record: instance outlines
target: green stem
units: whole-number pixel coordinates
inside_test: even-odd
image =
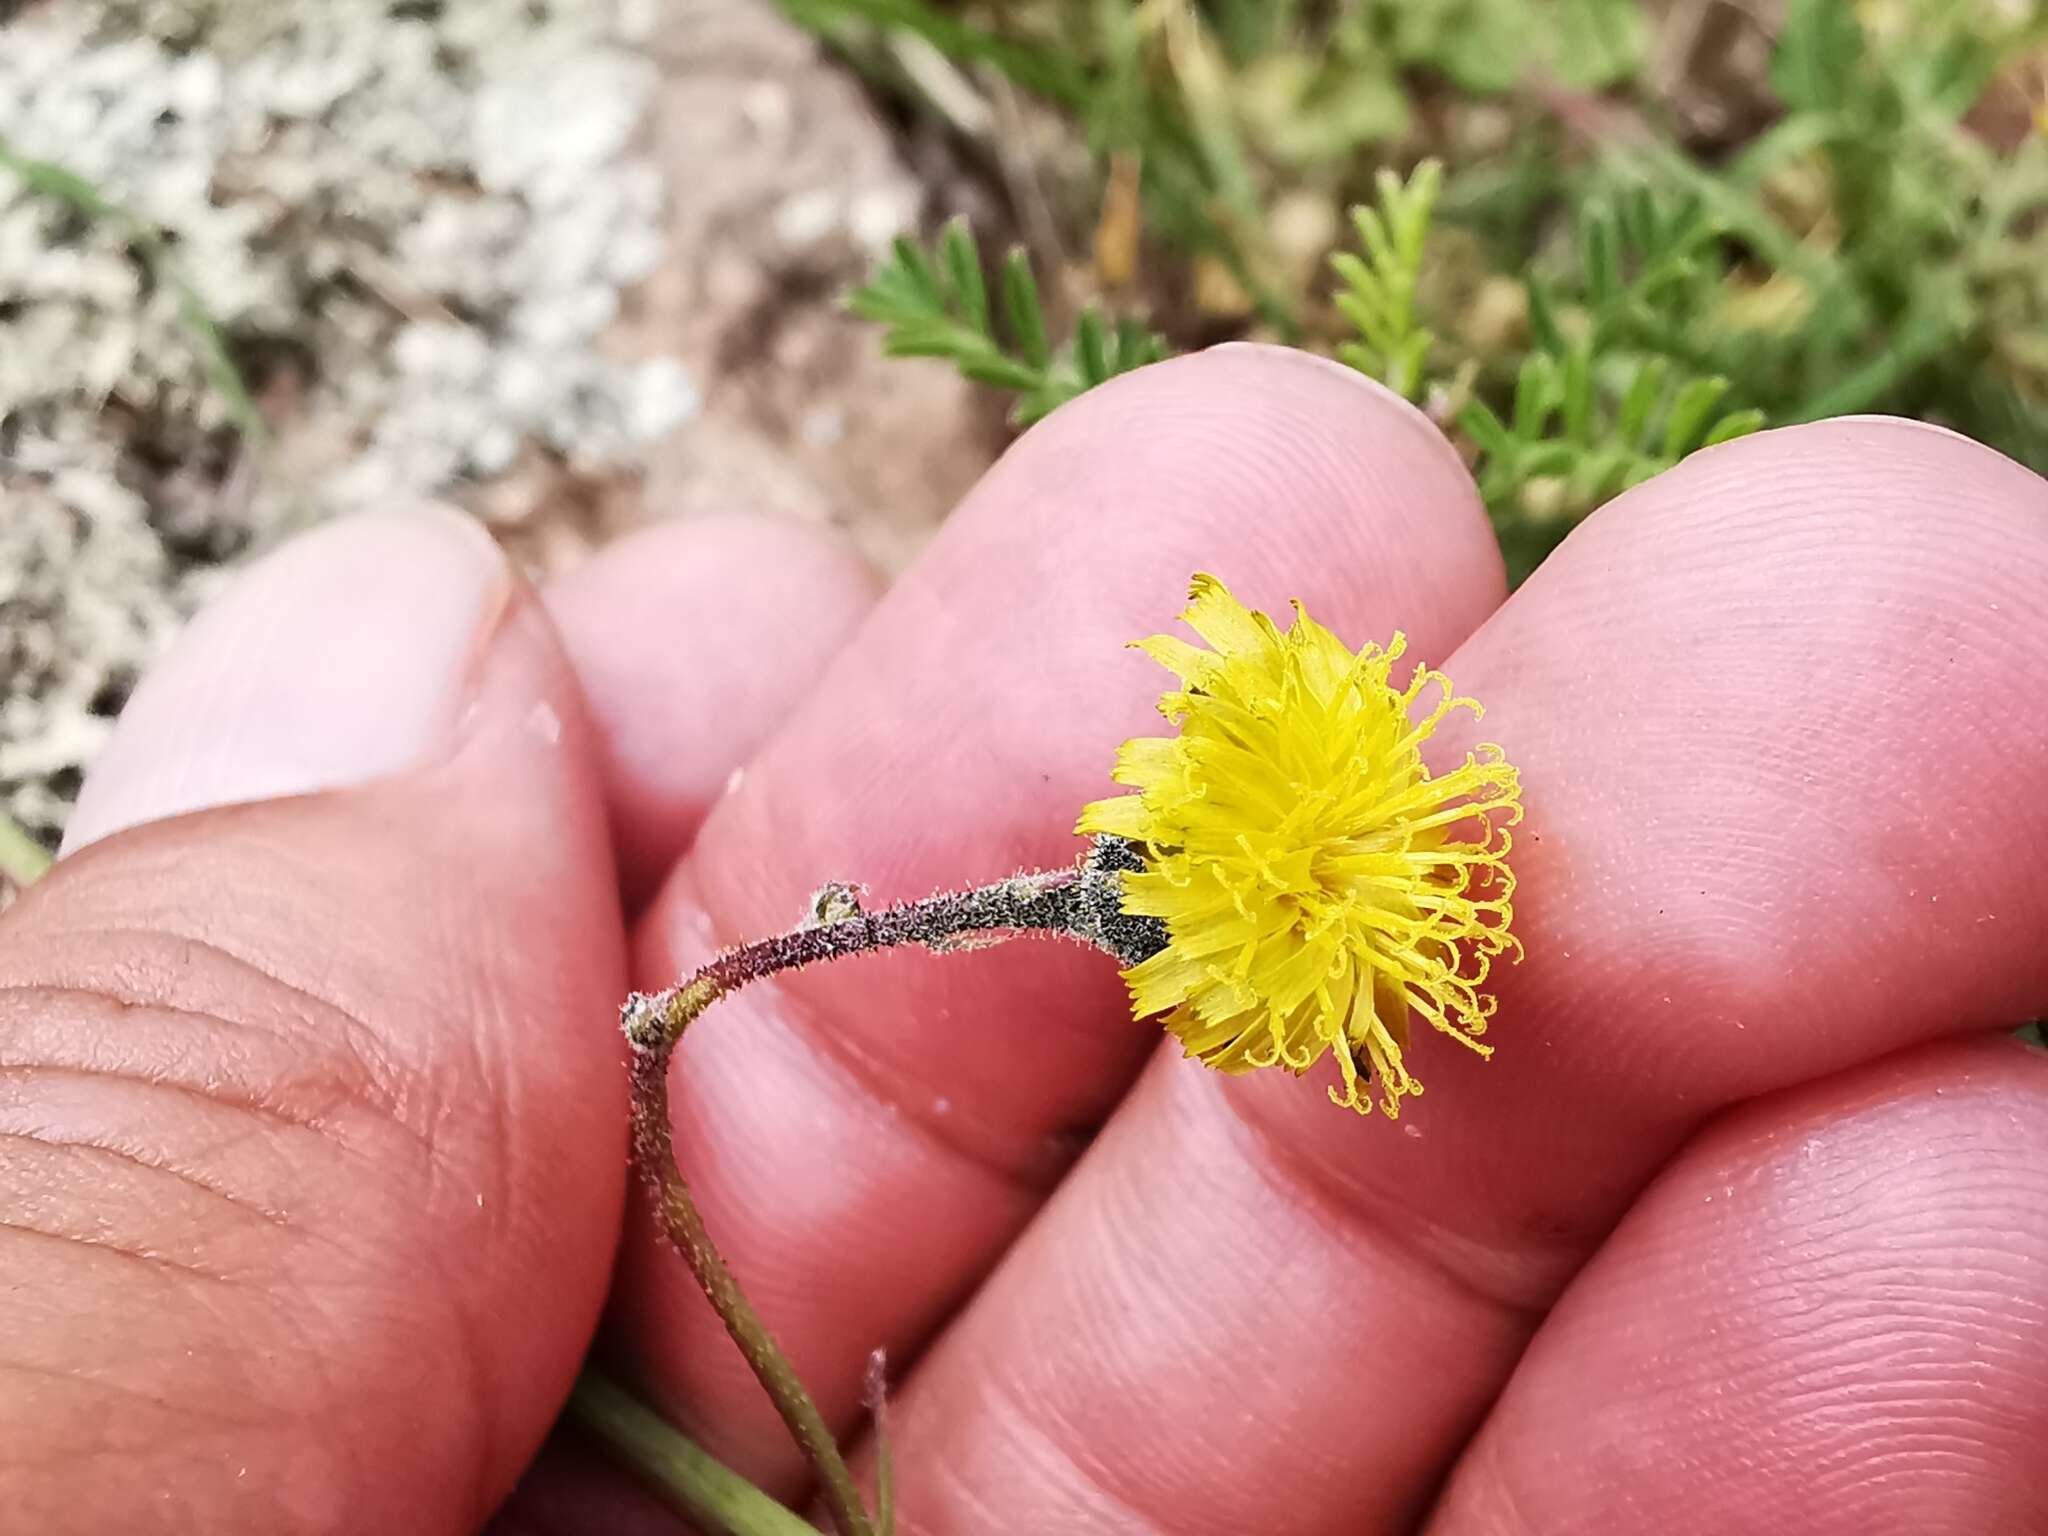
[[[19,889],[25,888],[41,878],[53,863],[50,854],[32,837],[11,819],[0,815],[0,874]]]
[[[614,1382],[594,1370],[586,1368],[569,1401],[569,1418],[610,1448],[667,1496],[674,1507],[709,1536],[816,1536],[815,1527],[729,1469]]]
[[[621,1013],[623,1029],[632,1052],[631,1091],[634,1156],[667,1234],[767,1393],[818,1478],[820,1496],[842,1536],[877,1536],[877,1530],[830,1427],[742,1290],[708,1232],[674,1155],[668,1087],[669,1059],[690,1023],[721,997],[755,980],[822,962],[914,943],[942,951],[976,938],[1002,939],[1033,931],[1079,939],[1134,965],[1164,944],[1164,928],[1154,919],[1127,917],[1121,907],[1121,872],[1142,866],[1133,846],[1105,837],[1078,871],[1022,874],[981,889],[943,894],[870,914],[861,910],[849,886],[827,886],[815,901],[813,919],[790,932],[723,953],[673,989],[629,998]]]

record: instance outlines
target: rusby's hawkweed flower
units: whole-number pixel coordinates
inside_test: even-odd
[[[1480,706],[1454,694],[1444,674],[1417,666],[1404,688],[1391,681],[1405,638],[1353,652],[1299,607],[1289,629],[1241,605],[1214,576],[1197,575],[1184,619],[1208,649],[1162,634],[1136,644],[1181,680],[1159,703],[1178,736],[1129,740],[1118,753],[1114,778],[1134,792],[1086,806],[1077,830],[1131,841],[1143,852],[1144,868],[1122,875],[1124,911],[1164,921],[1166,946],[1125,971],[1136,1013],[1161,1015],[1190,1055],[1226,1073],[1280,1065],[1300,1075],[1330,1050],[1342,1079],[1332,1099],[1364,1113],[1374,1080],[1386,1115],[1422,1088],[1407,1065],[1411,1013],[1479,1054],[1493,999],[1481,991],[1495,956],[1521,953],[1511,929],[1510,825],[1520,819],[1519,776],[1496,746],[1481,746],[1448,772],[1432,776],[1421,747],[1452,710]]]
[[[1208,648],[1163,635],[1138,644],[1180,678],[1159,705],[1179,734],[1125,743],[1113,775],[1132,792],[1086,806],[1077,829],[1095,840],[1076,868],[1015,874],[994,884],[866,911],[855,885],[827,884],[795,929],[724,952],[670,990],[629,998],[622,1019],[632,1054],[633,1148],[668,1237],[737,1342],[809,1461],[841,1536],[888,1536],[891,1496],[880,1491],[872,1514],[830,1430],[717,1251],[674,1158],[667,1086],[668,1059],[689,1025],[724,994],[778,972],[907,943],[941,952],[1036,931],[1081,941],[1112,954],[1123,967],[1137,1015],[1160,1014],[1191,1055],[1226,1073],[1272,1066],[1302,1074],[1331,1052],[1342,1082],[1331,1096],[1353,1110],[1397,1115],[1402,1099],[1422,1092],[1407,1063],[1411,1015],[1479,1053],[1493,1000],[1482,990],[1494,959],[1521,953],[1511,930],[1510,826],[1520,817],[1519,776],[1496,746],[1480,746],[1448,771],[1432,774],[1422,747],[1453,710],[1479,706],[1455,695],[1443,674],[1418,666],[1404,687],[1392,681],[1404,638],[1353,652],[1299,609],[1287,630],[1241,605],[1215,577],[1196,576],[1185,620]],[[616,1408],[600,1386],[578,1394],[586,1421],[608,1426]],[[884,1384],[878,1355],[867,1390],[879,1433]]]

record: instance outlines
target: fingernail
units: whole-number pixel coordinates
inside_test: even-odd
[[[358,784],[408,768],[449,741],[482,654],[515,588],[514,574],[484,528],[451,510],[423,509],[339,519],[292,541],[253,565],[196,618],[138,688],[89,774],[63,840],[66,854],[127,827],[199,809]]]

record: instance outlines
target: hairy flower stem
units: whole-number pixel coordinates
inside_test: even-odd
[[[633,1045],[632,1112],[634,1153],[670,1241],[682,1256],[817,1475],[821,1495],[841,1536],[876,1536],[857,1487],[832,1432],[743,1292],[709,1235],[673,1154],[667,1081],[668,1060],[682,1029],[729,988],[701,974],[688,983],[652,999],[635,998],[628,1008],[644,1001],[658,1006],[648,1014],[656,1031],[675,1031],[650,1043],[629,1017],[628,1038]]]
[[[632,1052],[633,1152],[669,1239],[683,1258],[816,1473],[821,1496],[841,1536],[877,1536],[877,1530],[830,1428],[740,1287],[708,1233],[674,1156],[667,1080],[670,1057],[688,1026],[715,1001],[753,981],[822,962],[912,943],[942,951],[981,939],[998,941],[1035,931],[1093,944],[1132,965],[1163,944],[1163,932],[1153,920],[1128,918],[1121,911],[1120,872],[1138,867],[1140,857],[1130,844],[1104,837],[1078,870],[1022,874],[975,890],[943,894],[870,913],[861,910],[850,886],[830,885],[817,897],[812,918],[792,931],[721,954],[675,988],[627,999],[621,1022]]]

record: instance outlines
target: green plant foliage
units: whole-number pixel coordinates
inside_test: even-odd
[[[1583,303],[1596,345],[1633,344],[1653,349],[1678,348],[1674,329],[1712,305],[1713,292],[1726,277],[1714,249],[1722,233],[1696,197],[1659,198],[1648,185],[1637,184],[1585,199],[1577,208],[1574,231],[1578,262],[1575,296]],[[1536,278],[1530,282],[1530,321],[1536,342],[1555,353],[1563,346],[1556,316],[1565,299],[1556,287]]]
[[[948,224],[931,252],[909,239],[898,239],[889,258],[847,302],[853,313],[886,326],[884,347],[892,355],[949,359],[966,377],[1016,394],[1013,418],[1020,426],[1035,422],[1069,399],[1111,378],[1169,355],[1164,340],[1131,317],[1108,321],[1094,304],[1081,310],[1070,343],[1054,347],[1029,259],[1020,248],[1009,252],[1001,268],[1000,290],[993,303],[986,284],[981,252],[964,219]],[[1000,306],[1005,328],[998,329],[996,303]]]
[[[1682,320],[1708,304],[1724,276],[1714,255],[1720,232],[1696,199],[1661,201],[1644,186],[1582,203],[1574,233],[1578,268],[1563,280],[1532,278],[1527,285],[1530,348],[1515,371],[1505,416],[1480,395],[1463,404],[1456,423],[1478,451],[1480,489],[1498,528],[1514,579],[1519,581],[1586,512],[1700,449],[1755,431],[1766,423],[1766,413],[1741,397],[1732,381],[1682,340]]]
[[[2048,21],[2004,22],[1988,6],[1913,4],[1882,40],[1865,31],[1850,0],[1792,0],[1772,59],[1771,82],[1789,110],[1724,170],[1710,171],[1659,143],[1613,154],[1608,170],[1690,197],[1713,218],[1719,238],[1712,279],[1689,304],[1669,307],[1661,318],[1665,344],[1728,374],[1740,394],[1777,421],[1794,422],[1859,411],[1886,411],[1941,420],[2048,471],[2048,374],[2039,367],[2048,312],[2048,144],[2038,132],[2006,152],[1978,137],[1961,120],[2004,64],[2048,34]]]
[[[1465,89],[1482,95],[1506,92],[1534,72],[1580,89],[1603,89],[1631,77],[1640,66],[1646,42],[1642,8],[1636,0],[1441,0],[1419,5],[1410,0],[1385,0],[1376,8],[1384,35],[1404,62],[1431,66]]]
[[[1355,368],[1379,378],[1408,399],[1419,399],[1434,334],[1416,320],[1415,305],[1432,211],[1442,186],[1442,167],[1437,161],[1424,161],[1406,181],[1383,168],[1376,181],[1377,205],[1357,205],[1350,213],[1362,252],[1338,251],[1329,259],[1344,288],[1333,299],[1337,310],[1358,330],[1360,340],[1340,343],[1337,355]]]
[[[1480,451],[1479,486],[1499,531],[1513,581],[1520,581],[1588,509],[1671,467],[1691,452],[1755,431],[1765,422],[1756,408],[1725,409],[1731,385],[1725,377],[1681,375],[1662,356],[1596,355],[1589,340],[1580,340],[1559,355],[1539,350],[1526,357],[1517,373],[1513,407],[1506,420],[1482,399],[1471,400],[1458,415],[1458,425]]]
[[[228,342],[196,287],[186,278],[161,231],[111,200],[90,182],[62,165],[21,155],[0,138],[0,169],[17,177],[34,192],[69,206],[81,217],[119,233],[155,277],[177,295],[179,316],[199,355],[209,382],[245,443],[260,448],[268,440],[263,418],[232,356]]]
[[[1589,510],[1692,451],[1756,429],[1857,412],[1890,412],[1946,423],[2048,474],[2048,133],[2011,113],[2048,34],[2048,7],[1995,0],[1789,0],[1775,16],[1767,79],[1745,63],[1744,90],[1777,98],[1704,147],[1672,110],[1671,82],[1645,69],[1665,13],[1632,0],[1352,0],[1332,7],[1303,0],[956,0],[783,0],[828,36],[858,25],[916,35],[978,79],[1038,96],[1095,155],[1096,177],[1073,187],[1066,255],[1083,246],[1111,160],[1142,167],[1146,291],[1168,334],[1190,343],[1248,331],[1329,351],[1429,409],[1473,464],[1515,571],[1527,571]],[[887,316],[911,349],[937,349],[1017,392],[1026,417],[1130,357],[1098,318],[1067,372],[975,322],[971,310],[926,286]],[[1303,205],[1353,210],[1338,252],[1298,249]],[[1243,291],[1238,310],[1212,308],[1219,268]],[[1335,291],[1306,276],[1326,254]]]

